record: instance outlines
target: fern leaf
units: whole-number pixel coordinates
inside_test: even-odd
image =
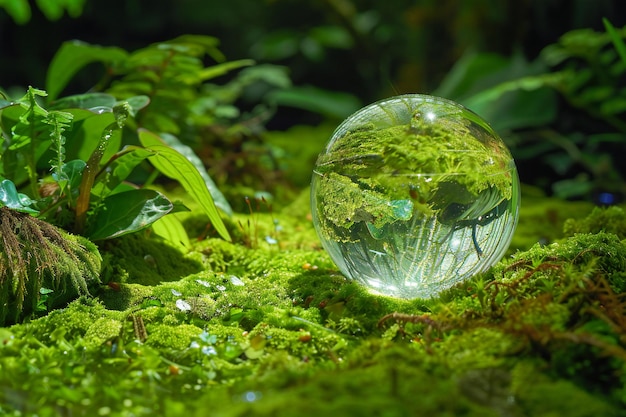
[[[54,153],[54,159],[50,160],[51,170],[55,179],[59,186],[61,194],[63,192],[69,180],[66,173],[62,170],[65,160],[65,140],[64,131],[71,129],[71,123],[74,116],[70,113],[58,111],[51,111],[48,114],[44,122],[50,126],[50,137],[52,141],[52,146],[51,148]]]

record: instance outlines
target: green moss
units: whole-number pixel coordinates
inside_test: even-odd
[[[151,288],[139,284],[123,283],[115,282],[115,286],[103,286],[97,296],[108,309],[115,310],[124,310],[141,305],[144,301],[149,300],[153,293]]]
[[[106,342],[119,336],[122,329],[122,323],[118,320],[107,318],[100,318],[93,323],[87,330],[84,337],[84,346],[88,349],[93,349],[101,346]]]
[[[498,416],[496,412],[481,404],[477,404],[460,393],[457,381],[451,378],[438,378],[423,367],[420,356],[408,350],[386,345],[382,351],[380,346],[369,345],[371,361],[364,367],[359,363],[349,364],[333,369],[322,370],[310,376],[302,363],[283,360],[270,366],[271,371],[262,373],[258,382],[252,380],[240,387],[226,391],[218,390],[208,393],[200,400],[200,404],[214,404],[226,401],[231,405],[215,412],[220,416],[286,416],[319,415],[361,416],[370,415],[401,416],[411,415],[464,416]],[[203,415],[199,410],[196,415]]]
[[[171,326],[155,324],[147,327],[148,333],[147,344],[154,347],[178,350],[183,350],[189,347],[192,341],[198,337],[202,331],[201,329],[193,325],[183,324],[181,325]]]
[[[103,287],[96,298],[82,298],[39,319],[0,331],[0,411],[10,414],[77,415],[145,416],[150,415],[205,415],[208,409],[215,416],[370,415],[504,416],[623,415],[626,345],[623,339],[625,243],[614,233],[580,229],[577,233],[544,246],[537,244],[499,263],[495,268],[430,300],[401,300],[378,296],[340,275],[325,253],[302,237],[315,234],[304,212],[249,217],[262,231],[271,230],[275,216],[282,226],[280,244],[247,245],[211,239],[195,243],[191,256],[203,268],[171,281],[140,283],[122,282],[119,287]],[[140,337],[142,324],[145,328],[145,341]]]
[[[563,416],[581,417],[592,416],[619,416],[624,414],[610,404],[606,399],[592,394],[569,381],[561,379],[554,379],[544,375],[537,369],[526,366],[519,366],[513,371],[516,382],[513,397],[519,408],[524,410],[527,415],[542,417]]]
[[[626,239],[626,214],[623,208],[615,206],[607,208],[601,208],[597,207],[586,217],[582,219],[568,219],[564,225],[564,234],[570,236],[577,233],[596,233],[601,232],[612,233],[616,235],[621,239]]]
[[[104,265],[102,275],[106,281],[120,282],[123,280],[144,285],[154,285],[164,281],[175,281],[189,274],[200,271],[201,267],[197,262],[185,256],[177,249],[155,237],[151,238],[145,233],[134,233],[103,243],[102,248],[104,260]]]

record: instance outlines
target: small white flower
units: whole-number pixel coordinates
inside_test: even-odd
[[[175,296],[178,297],[182,295],[183,294],[178,291],[174,289],[171,289],[171,293]]]

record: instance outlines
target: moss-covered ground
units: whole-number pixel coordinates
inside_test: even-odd
[[[206,218],[191,216],[185,221],[187,228],[198,231],[188,253],[171,247],[149,233],[132,235],[101,246],[105,266],[102,286],[68,305],[30,321],[0,329],[0,414],[11,416],[401,416],[475,416],[479,417],[626,416],[626,240],[626,218],[621,208],[593,209],[588,204],[556,201],[534,196],[526,190],[518,229],[509,254],[490,271],[448,291],[436,299],[407,301],[375,296],[342,277],[321,247],[311,224],[307,191],[283,208],[253,201],[251,214],[239,214],[228,220],[233,243],[205,235]]]

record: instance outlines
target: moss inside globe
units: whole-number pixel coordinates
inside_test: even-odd
[[[378,102],[365,107],[346,119],[336,130],[318,159],[313,173],[311,195],[313,221],[322,244],[343,274],[369,287],[373,292],[401,298],[429,298],[477,273],[486,270],[502,258],[509,244],[517,222],[520,201],[517,171],[512,157],[504,143],[483,119],[458,104],[444,99],[422,95],[403,95]]]

